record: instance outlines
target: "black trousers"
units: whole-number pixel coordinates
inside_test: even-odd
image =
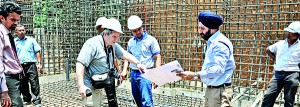
[[[21,93],[23,96],[23,101],[26,102],[31,102],[31,98],[34,104],[41,104],[40,92],[40,88],[38,76],[37,68],[35,64],[36,63],[31,63],[27,64],[22,64],[23,70],[24,68],[25,78],[24,76],[21,80],[20,89]],[[33,100],[29,89],[29,84],[30,82],[31,90],[32,94],[34,95],[33,98]]]
[[[106,93],[109,107],[118,107],[118,105],[116,95],[115,80],[115,79],[112,75],[111,78],[111,83],[113,83],[108,86],[104,88]]]

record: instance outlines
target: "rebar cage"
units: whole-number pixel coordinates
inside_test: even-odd
[[[137,15],[141,17],[144,22],[143,26],[146,31],[157,39],[161,48],[162,61],[165,63],[175,60],[179,61],[185,70],[194,71],[200,71],[203,60],[206,44],[197,33],[198,25],[197,16],[200,11],[209,10],[220,15],[224,18],[224,23],[219,30],[232,41],[234,48],[234,55],[236,63],[236,69],[233,76],[233,83],[235,95],[253,102],[261,92],[266,89],[273,73],[273,67],[274,62],[266,55],[265,49],[276,42],[285,38],[288,33],[282,30],[292,22],[300,20],[300,0],[14,0],[22,6],[23,12],[20,23],[26,26],[28,36],[32,36],[36,38],[38,42],[42,47],[43,71],[47,73],[41,76],[65,73],[66,63],[68,58],[71,62],[70,64],[71,72],[75,73],[75,64],[77,56],[83,44],[87,39],[96,35],[95,23],[98,18],[104,16],[108,18],[113,17],[119,19],[122,25],[124,34],[120,36],[119,43],[122,47],[126,49],[127,41],[134,36],[127,27],[127,18],[132,15]],[[189,81],[181,81],[163,86],[171,88],[178,87],[204,91],[205,89],[201,82]],[[299,103],[299,95],[298,93],[295,101]]]

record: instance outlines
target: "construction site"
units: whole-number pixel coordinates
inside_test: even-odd
[[[274,43],[287,37],[287,32],[283,30],[293,21],[300,21],[300,0],[10,0],[19,4],[22,8],[22,12],[20,24],[24,25],[27,31],[26,35],[34,37],[40,45],[41,49],[43,72],[39,75],[41,87],[42,106],[49,107],[83,106],[81,97],[78,91],[76,76],[76,59],[84,42],[97,34],[95,27],[96,21],[99,17],[116,18],[121,22],[123,33],[117,42],[126,50],[128,40],[133,37],[132,33],[127,26],[127,18],[132,15],[137,15],[143,19],[143,28],[150,34],[157,39],[161,49],[162,64],[178,60],[185,71],[200,71],[204,58],[206,43],[198,33],[198,21],[197,17],[199,12],[209,10],[220,15],[224,20],[224,22],[220,29],[223,34],[230,39],[233,44],[234,57],[236,62],[236,68],[232,77],[233,95],[232,103],[237,107],[260,107],[262,102],[263,97],[274,72],[273,67],[274,61],[266,54],[266,48]],[[154,90],[153,95],[155,106],[160,107],[204,107],[206,86],[200,81],[189,81],[181,80],[174,83],[164,85]],[[120,107],[136,107],[131,92],[129,78],[120,86],[116,88],[117,92],[118,103]],[[284,106],[283,92],[281,92],[276,101],[275,107],[280,107]],[[295,107],[300,106],[300,92],[298,90],[295,101]],[[103,106],[108,107],[106,97],[103,97]],[[123,69],[123,60],[119,59],[120,69]],[[0,0],[1,3],[7,0]]]

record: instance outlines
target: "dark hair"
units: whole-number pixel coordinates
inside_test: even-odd
[[[3,8],[2,7],[1,5],[0,10],[0,16],[3,16],[4,12]]]
[[[103,25],[100,25],[96,26],[96,29],[100,29],[102,26]]]
[[[17,4],[13,2],[8,1],[8,2],[3,3],[3,5],[1,7],[0,12],[1,10],[0,15],[1,15],[6,18],[7,17],[9,13],[14,13],[14,12],[20,15],[21,15],[22,11],[21,13],[21,7]]]

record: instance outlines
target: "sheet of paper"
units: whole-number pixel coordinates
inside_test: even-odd
[[[182,67],[181,67],[179,62],[177,60],[173,61],[159,67],[152,69],[145,70],[147,71],[141,76],[155,83],[159,86],[163,85],[167,83],[172,83],[182,79],[181,77],[177,76],[176,75],[176,71],[183,71]]]

